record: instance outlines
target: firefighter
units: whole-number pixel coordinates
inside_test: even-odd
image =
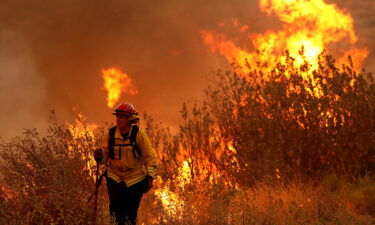
[[[152,189],[156,166],[156,155],[155,151],[151,145],[149,138],[143,130],[138,128],[138,114],[132,104],[128,103],[122,103],[117,107],[113,113],[116,117],[116,122],[117,126],[111,128],[106,136],[105,135],[101,144],[101,149],[94,151],[94,158],[99,163],[103,163],[107,166],[106,175],[107,186],[110,205],[110,213],[116,220],[118,225],[129,224],[136,225],[137,213],[142,196]]]

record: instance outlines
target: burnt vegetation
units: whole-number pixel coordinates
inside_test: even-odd
[[[211,85],[205,90],[206,97],[202,103],[188,107],[185,103],[180,111],[184,121],[177,134],[172,134],[160,123],[155,122],[150,116],[144,115],[142,123],[158,153],[159,165],[159,176],[154,194],[147,194],[142,201],[138,223],[143,224],[373,224],[375,215],[374,151],[375,147],[375,87],[373,76],[365,71],[356,72],[349,57],[347,65],[336,66],[332,58],[323,52],[319,58],[318,66],[314,68],[307,62],[297,67],[295,60],[286,53],[285,58],[272,69],[266,64],[251,65],[249,74],[237,73],[235,68],[231,71],[218,71],[212,75]],[[92,224],[92,204],[86,201],[94,189],[95,164],[90,163],[92,152],[97,146],[106,128],[98,129],[94,136],[87,132],[77,137],[72,130],[61,124],[52,116],[48,136],[42,137],[34,130],[28,130],[21,136],[1,145],[0,224]],[[103,184],[100,190],[98,224],[108,224],[108,203]]]

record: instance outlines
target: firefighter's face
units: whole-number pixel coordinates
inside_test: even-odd
[[[128,127],[129,125],[129,118],[131,117],[124,115],[116,115],[116,121],[117,125],[120,129],[123,128]]]

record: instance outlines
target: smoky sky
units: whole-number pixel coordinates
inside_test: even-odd
[[[90,122],[102,123],[112,121],[111,111],[106,104],[106,94],[100,70],[114,66],[129,74],[139,92],[135,97],[124,94],[120,100],[134,103],[140,112],[146,111],[164,124],[176,127],[180,121],[179,112],[183,103],[193,104],[201,102],[203,98],[203,89],[207,86],[210,73],[215,69],[228,67],[228,63],[222,56],[211,53],[203,44],[200,34],[201,30],[217,30],[220,23],[228,24],[236,17],[243,25],[248,25],[251,32],[262,32],[279,27],[280,23],[275,19],[260,12],[257,0],[208,0],[204,1],[170,0],[140,0],[136,1],[122,0],[67,0],[57,1],[35,0],[0,0],[0,104],[0,136],[7,138],[19,134],[23,128],[41,127],[45,126],[50,110],[54,109],[60,118],[69,120],[80,112],[84,113]],[[372,51],[375,47],[375,3],[371,0],[356,1],[352,0],[335,1],[331,1],[352,14],[355,21],[355,30],[359,37],[359,46],[367,46],[370,50],[370,55],[366,61],[365,67],[374,72],[375,67],[372,63],[375,57]],[[229,28],[219,28],[230,37],[233,31]]]

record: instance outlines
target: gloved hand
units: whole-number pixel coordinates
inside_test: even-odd
[[[94,158],[96,162],[101,162],[103,158],[103,156],[102,149],[98,149],[94,151]]]
[[[153,187],[153,182],[154,178],[150,176],[147,175],[145,179],[145,186],[144,193],[146,193],[150,191]]]

